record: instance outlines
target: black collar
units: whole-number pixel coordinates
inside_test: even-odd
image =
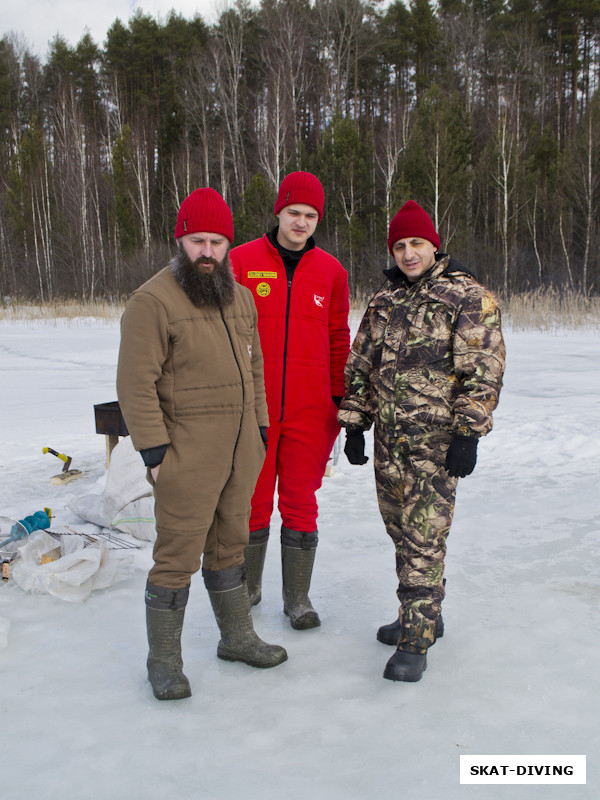
[[[465,266],[457,258],[450,257],[448,265],[441,274],[446,276],[448,275],[460,273],[466,274],[475,279],[476,275],[471,269]],[[390,282],[394,284],[402,281],[408,285],[412,284],[396,264],[391,267],[383,270],[384,275]],[[442,260],[449,256],[444,253],[438,253],[436,256],[436,261],[431,270]],[[427,271],[422,278],[429,274],[430,270]]]
[[[305,253],[315,247],[315,241],[312,236],[307,240],[302,250],[290,250],[284,247],[278,242],[277,237],[279,226],[275,226],[272,230],[267,233],[267,237],[271,243],[279,252],[285,264],[295,263],[297,265]]]

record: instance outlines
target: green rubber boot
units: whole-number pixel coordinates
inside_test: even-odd
[[[252,606],[259,604],[262,598],[262,579],[268,542],[269,527],[260,531],[252,532],[249,543],[244,550],[244,555],[246,567],[246,580],[250,602]],[[263,540],[257,540],[257,535],[267,535]]]
[[[313,607],[308,594],[310,586],[318,538],[316,531],[311,533],[301,533],[282,527],[281,543],[283,590],[283,609],[285,614],[289,616],[291,625],[295,630],[304,630],[320,626],[321,622],[318,614]]]
[[[217,650],[218,658],[230,661],[241,661],[256,668],[268,668],[276,666],[287,660],[287,652],[283,647],[269,644],[260,639],[254,630],[252,618],[250,601],[245,581],[242,582],[242,568],[235,567],[226,570],[212,571],[202,570],[210,600],[221,635]],[[230,588],[226,588],[229,583],[236,583],[239,575],[240,582]]]
[[[159,700],[173,700],[191,697],[191,688],[187,678],[182,671],[183,665],[181,654],[181,637],[189,587],[179,590],[165,589],[148,583],[146,589],[146,621],[149,650],[147,662],[148,678],[152,686],[154,696]]]

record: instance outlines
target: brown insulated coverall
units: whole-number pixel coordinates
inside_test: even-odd
[[[221,309],[214,307],[198,308],[190,301],[167,266],[139,288],[129,299],[121,323],[121,342],[117,380],[118,400],[135,448],[140,451],[169,443],[154,489],[157,537],[149,580],[154,585],[178,589],[190,584],[190,576],[200,568],[202,552],[204,569],[221,570],[244,563],[243,548],[247,544],[251,497],[265,456],[259,426],[269,426],[263,379],[263,360],[257,328],[257,312],[250,291],[236,285],[234,303]]]

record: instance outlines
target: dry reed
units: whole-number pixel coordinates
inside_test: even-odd
[[[504,324],[515,330],[555,331],[561,329],[600,329],[600,296],[585,296],[582,292],[562,291],[551,287],[512,295],[507,298],[500,298]],[[119,319],[123,310],[123,303],[105,301],[85,302],[73,300],[58,300],[49,303],[7,302],[0,307],[0,320],[17,321],[39,320],[53,322],[71,323],[91,318],[109,323]],[[353,299],[352,308],[355,313],[362,314],[371,296],[366,296]]]
[[[560,329],[596,330],[600,328],[600,297],[587,295],[574,291],[560,291],[552,287],[516,294],[501,300],[503,319],[512,330],[525,330],[554,331]]]
[[[70,323],[92,318],[99,321],[108,322],[119,319],[123,310],[123,304],[104,301],[85,302],[73,300],[57,300],[44,303],[22,302],[9,302],[0,307],[0,320],[17,321],[27,321],[38,320],[52,322]]]
[[[502,312],[503,325],[514,330],[557,331],[563,329],[596,330],[600,329],[600,296],[587,296],[580,292],[570,291],[560,291],[551,287],[512,295],[506,299],[497,295]],[[367,294],[354,299],[351,305],[353,312],[362,315],[370,298]]]

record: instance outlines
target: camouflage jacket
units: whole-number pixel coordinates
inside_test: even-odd
[[[372,424],[407,433],[440,428],[478,437],[487,434],[492,428],[492,413],[498,402],[505,362],[505,347],[501,331],[500,311],[492,294],[474,279],[462,264],[445,255],[416,282],[410,283],[397,267],[385,272],[393,283],[377,293],[369,303],[352,346],[345,370],[345,395],[337,417],[343,427],[355,426],[368,430]]]

